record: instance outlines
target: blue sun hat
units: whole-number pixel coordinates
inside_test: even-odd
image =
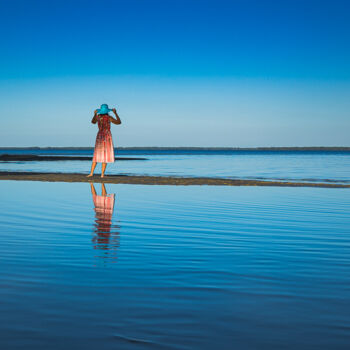
[[[109,114],[107,113],[113,110],[111,108],[110,110],[107,104],[106,104],[102,104],[100,109],[97,110],[98,114]]]

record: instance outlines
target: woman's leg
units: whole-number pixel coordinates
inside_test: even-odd
[[[90,177],[93,176],[94,171],[96,166],[96,162],[92,162],[91,170],[89,175],[86,177]]]
[[[107,196],[107,192],[105,186],[104,182],[103,184],[102,182],[102,194],[101,192],[102,196]]]
[[[101,177],[104,177],[105,170],[107,165],[107,163],[102,163],[102,168]]]
[[[96,192],[93,182],[90,183],[91,187],[91,192],[93,196],[96,195]]]

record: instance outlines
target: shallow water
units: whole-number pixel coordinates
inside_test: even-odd
[[[116,193],[113,216],[96,212],[90,185],[83,184],[1,181],[0,224],[1,243],[0,248],[0,349],[214,349],[348,349],[350,341],[350,198],[348,189],[178,186],[106,185],[107,193]],[[101,185],[95,184],[96,192],[101,194]]]
[[[224,152],[184,151],[165,152],[155,151],[121,151],[117,150],[116,156],[127,156],[146,157],[147,161],[118,161],[107,167],[107,174],[153,175],[170,176],[188,176],[254,179],[317,182],[331,181],[342,183],[350,183],[350,152],[320,152],[300,151],[296,152],[290,151],[273,152],[261,151],[228,151]],[[0,162],[0,171],[28,171],[51,172],[72,172],[89,173],[90,167],[90,161],[75,161],[43,162]],[[93,151],[75,150],[53,150],[26,151],[12,150],[0,151],[0,153],[30,153],[56,155],[60,154],[69,155],[91,155]],[[96,173],[100,172],[99,165]]]

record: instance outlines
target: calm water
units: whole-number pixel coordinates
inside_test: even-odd
[[[147,161],[127,161],[117,162],[108,166],[107,173],[114,174],[159,175],[182,176],[197,176],[276,180],[292,180],[309,182],[332,181],[343,183],[350,183],[350,152],[311,152],[307,151],[301,152],[295,152],[287,151],[283,152],[245,151],[224,151],[220,152],[188,151],[163,152],[149,151],[117,151],[118,156],[136,156],[147,157]],[[24,162],[10,163],[0,162],[0,171],[26,171],[55,172],[75,172],[88,173],[90,168],[90,162],[80,161],[62,161],[58,162]],[[56,155],[60,154],[69,155],[92,155],[92,151],[73,150],[54,150],[36,150],[38,151],[0,150],[0,153],[28,153]],[[98,166],[97,172],[101,171]]]
[[[255,349],[350,349],[350,191],[345,189],[179,186],[106,185],[109,196],[105,210],[101,212],[101,203],[93,195],[89,184],[0,181],[0,224],[0,349]],[[101,185],[95,184],[96,193],[101,195]]]

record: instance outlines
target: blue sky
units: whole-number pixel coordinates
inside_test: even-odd
[[[158,1],[135,0],[111,1],[36,1],[0,0],[1,23],[0,106],[0,146],[93,146],[96,129],[90,122],[92,111],[104,102],[118,109],[123,122],[122,126],[113,128],[115,146],[221,146],[244,147],[269,146],[350,146],[350,97],[350,1],[338,1],[267,1],[263,0],[219,1],[168,0]]]

